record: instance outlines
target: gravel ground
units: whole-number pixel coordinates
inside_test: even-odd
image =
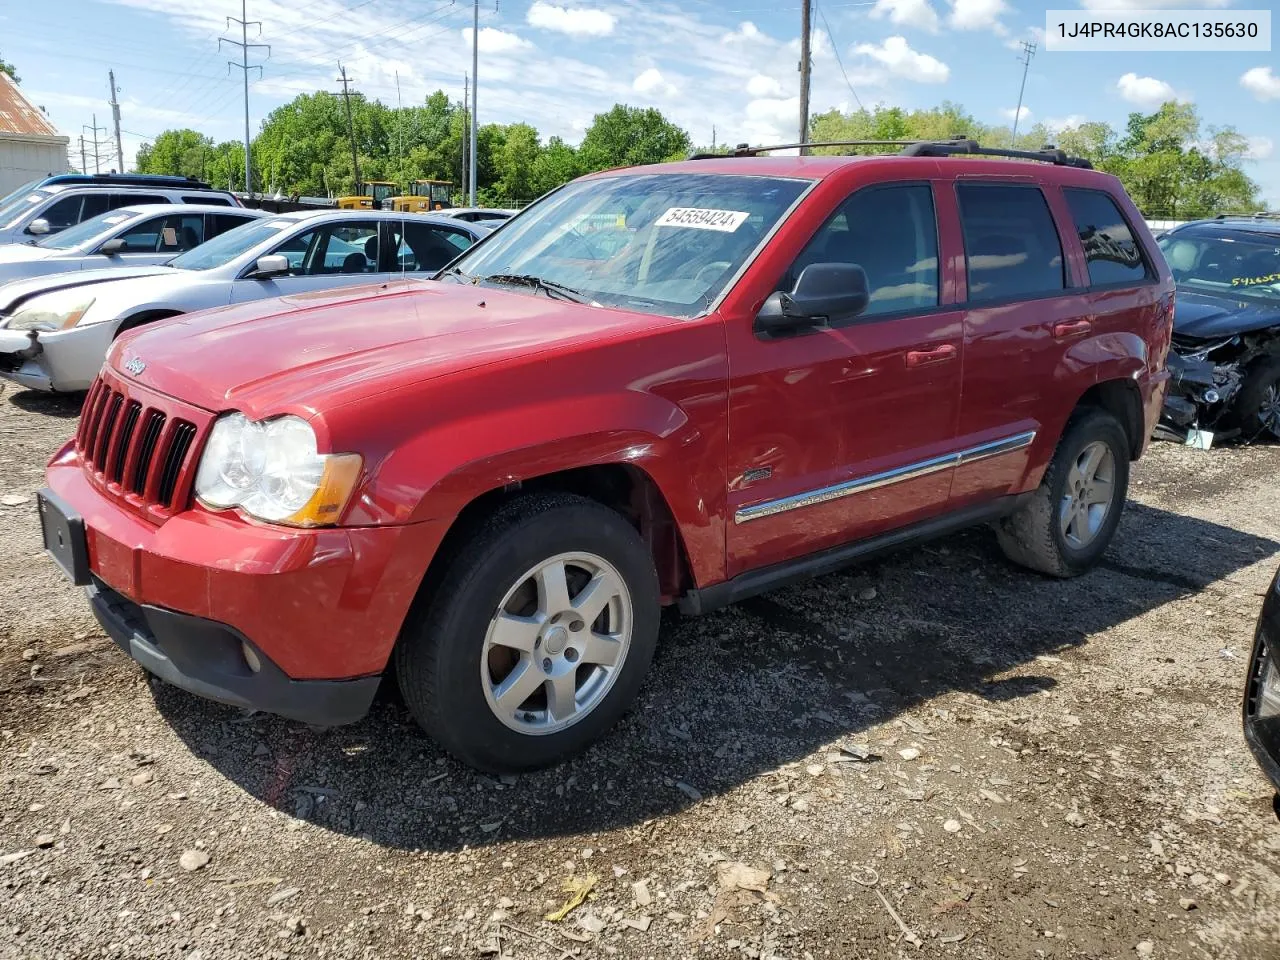
[[[81,597],[41,553],[32,499],[48,454],[74,430],[78,402],[18,392],[0,399],[0,808],[0,957],[397,957],[627,958],[1148,957],[1280,957],[1280,833],[1269,790],[1239,734],[1239,697],[1255,618],[1280,548],[1280,448],[1252,447],[1201,452],[1161,443],[1137,467],[1125,520],[1103,568],[1070,583],[1045,580],[1008,565],[987,531],[975,531],[693,620],[666,620],[653,673],[635,709],[606,741],[566,766],[514,779],[482,777],[442,755],[388,694],[364,723],[325,732],[200,701],[172,687],[154,686],[101,634]],[[585,895],[562,921],[543,917]]]

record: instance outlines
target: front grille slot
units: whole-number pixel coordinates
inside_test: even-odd
[[[96,434],[94,448],[91,459],[91,463],[100,473],[104,469],[110,441],[116,425],[123,398],[119,392],[113,392],[106,404],[102,419]]]
[[[140,495],[144,494],[152,460],[167,418],[163,413],[157,410],[149,410],[142,432],[137,460],[128,487],[131,492]]]
[[[172,502],[180,474],[197,432],[195,426],[184,421],[175,420],[161,470],[160,481],[156,499],[162,505],[168,506],[172,509],[177,509],[182,505]]]
[[[119,484],[122,480],[126,462],[130,450],[130,446],[141,412],[141,404],[137,401],[129,401],[126,410],[122,426],[119,432],[119,437],[110,460],[107,475],[109,481]]]

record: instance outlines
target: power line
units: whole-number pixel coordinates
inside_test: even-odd
[[[242,56],[241,63],[237,64],[233,61],[228,61],[228,70],[233,67],[241,69],[243,73],[244,105],[245,188],[246,192],[252,195],[250,122],[249,117],[249,72],[253,69],[259,70],[260,78],[264,73],[261,65],[249,66],[248,57],[250,49],[265,49],[269,59],[271,47],[266,44],[250,44],[247,39],[247,30],[250,25],[257,26],[260,37],[262,25],[259,21],[247,21],[247,0],[242,0],[242,18],[227,17],[227,28],[234,22],[242,26],[242,40],[238,42],[227,38],[218,38],[219,50],[222,42],[240,48]]]
[[[860,111],[864,109],[862,103],[848,77],[839,54],[838,47],[831,30],[823,9],[821,5],[816,5],[822,21],[840,70],[857,106]]]

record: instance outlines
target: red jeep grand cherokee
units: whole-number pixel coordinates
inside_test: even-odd
[[[88,594],[96,615],[116,642],[153,674],[199,695],[322,725],[362,717],[390,663],[416,720],[460,759],[493,771],[554,763],[608,731],[636,694],[652,658],[664,603],[695,614],[910,541],[989,521],[1013,560],[1056,577],[1082,573],[1101,557],[1121,517],[1131,460],[1140,455],[1162,405],[1174,283],[1142,219],[1116,180],[1052,151],[1021,160],[953,155],[975,144],[920,144],[895,157],[720,157],[591,175],[549,194],[461,257],[437,279],[394,292],[370,287],[246,304],[179,318],[118,339],[87,398],[77,436],[52,458],[40,502],[46,545]]]

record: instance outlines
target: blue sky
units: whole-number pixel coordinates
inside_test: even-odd
[[[594,114],[618,102],[657,106],[691,132],[695,142],[722,141],[778,142],[795,138],[799,0],[499,0],[481,3],[480,115],[482,122],[523,120],[575,142]],[[126,163],[140,143],[167,127],[192,126],[221,140],[242,138],[243,110],[239,71],[228,74],[225,62],[235,49],[216,49],[227,15],[240,16],[240,0],[205,0],[197,5],[164,0],[55,0],[41,17],[17,12],[16,0],[0,2],[0,53],[18,66],[24,89],[74,141],[86,125],[109,125],[107,69],[114,66],[120,93]],[[1021,68],[1015,52],[1020,39],[1042,40],[1046,7],[1266,7],[1271,0],[1057,0],[1053,3],[1016,0],[826,0],[815,11],[813,109],[848,108],[855,103],[926,107],[950,98],[987,123],[1008,122],[1017,99]],[[471,2],[459,0],[248,0],[249,17],[263,22],[261,41],[273,47],[262,78],[250,86],[253,129],[270,109],[302,92],[334,88],[339,58],[365,94],[393,103],[413,103],[439,87],[460,98],[464,72],[470,69]],[[1024,100],[1027,121],[1058,126],[1099,119],[1121,128],[1130,110],[1148,110],[1170,96],[1194,102],[1207,125],[1232,125],[1251,139],[1253,158],[1247,166],[1274,207],[1280,207],[1280,70],[1275,53],[1051,53],[1041,49],[1032,64]]]

